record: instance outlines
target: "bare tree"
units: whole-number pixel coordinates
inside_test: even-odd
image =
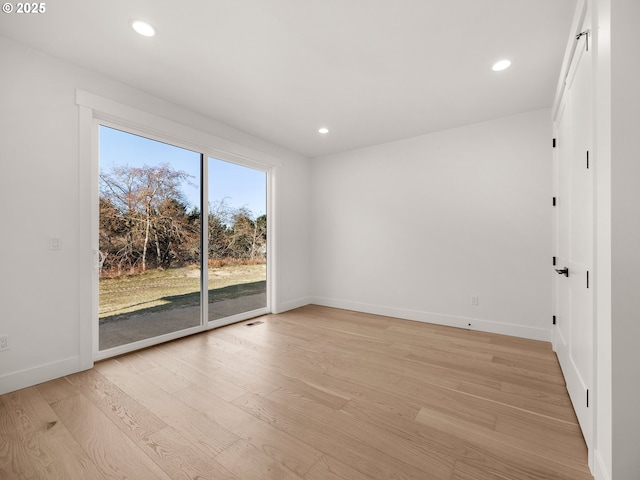
[[[185,205],[184,196],[180,188],[183,182],[187,181],[191,176],[185,172],[173,169],[167,163],[156,166],[145,166],[139,167],[121,166],[113,167],[110,172],[100,173],[101,200],[109,214],[110,222],[123,223],[124,244],[119,251],[119,259],[128,261],[133,266],[139,259],[143,272],[147,269],[148,254],[152,233],[156,241],[156,256],[161,257],[160,246],[157,236],[157,225],[162,205],[172,201]],[[141,251],[135,252],[138,247]]]
[[[266,243],[266,215],[255,220],[251,211],[246,208],[237,208],[233,214],[233,224],[229,230],[230,244],[230,249],[236,258],[241,258],[247,260],[254,260],[264,257],[264,247]]]
[[[120,166],[100,174],[100,249],[101,272],[121,274],[125,270],[131,272],[156,268],[169,267],[176,264],[197,264],[200,259],[200,235],[202,218],[199,209],[189,211],[180,187],[190,177],[187,173],[172,169],[168,164],[157,166],[130,167]],[[226,199],[209,203],[209,212],[206,225],[209,235],[208,258],[216,261],[259,262],[266,259],[266,215],[256,217],[248,208],[234,208],[229,206]]]

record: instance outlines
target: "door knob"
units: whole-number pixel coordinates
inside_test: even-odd
[[[565,266],[563,269],[555,269],[558,274],[563,275],[567,277],[569,276],[569,271],[568,267]]]

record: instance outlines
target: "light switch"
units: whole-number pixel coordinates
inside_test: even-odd
[[[49,246],[50,250],[60,250],[61,248],[61,238],[56,236],[51,236],[49,239]]]

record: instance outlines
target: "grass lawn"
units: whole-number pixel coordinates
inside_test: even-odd
[[[160,270],[151,270],[141,274],[101,279],[99,285],[100,292],[99,319],[130,314],[140,310],[153,311],[164,310],[184,306],[198,305],[200,300],[200,269],[193,266]],[[240,266],[229,266],[209,269],[209,303],[226,299],[266,292],[266,265],[242,265]]]

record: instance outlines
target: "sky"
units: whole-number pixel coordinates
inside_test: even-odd
[[[174,169],[186,172],[191,177],[181,186],[189,207],[199,207],[200,175],[200,153],[106,127],[100,125],[99,159],[101,172],[108,173],[113,166],[127,165],[132,167],[151,166],[167,163]],[[209,157],[209,204],[216,205],[223,199],[226,205],[234,208],[247,207],[256,217],[266,213],[266,173],[264,172]]]

